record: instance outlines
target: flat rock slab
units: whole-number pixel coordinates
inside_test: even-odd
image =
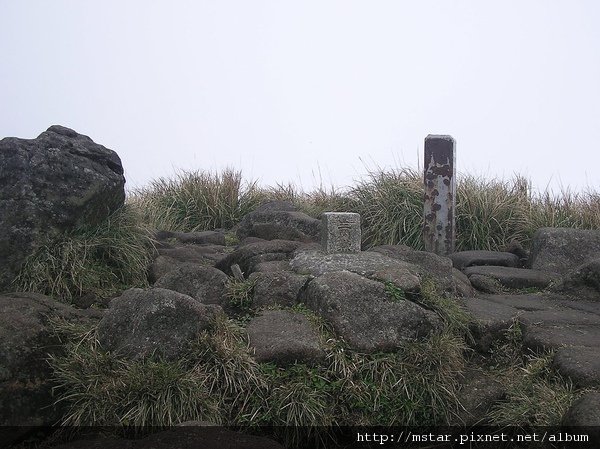
[[[469,278],[473,275],[480,275],[487,276],[499,282],[504,287],[512,289],[531,288],[531,287],[545,289],[552,281],[554,277],[547,273],[536,270],[508,267],[486,266],[474,266],[468,267],[463,270]]]
[[[290,261],[290,265],[295,272],[302,274],[309,274],[313,276],[320,276],[328,272],[348,271],[366,277],[384,282],[391,282],[404,291],[418,291],[420,287],[420,279],[417,274],[418,270],[415,266],[406,262],[388,257],[376,252],[327,254],[321,251],[303,251],[297,253],[295,257]]]
[[[523,323],[523,346],[534,351],[540,351],[548,349],[557,349],[564,346],[582,346],[596,348],[600,347],[600,328],[595,325],[561,324],[563,325],[542,324],[534,325]]]
[[[273,362],[281,366],[297,362],[301,363],[314,364],[324,359],[325,354],[320,345],[320,340],[318,329],[302,313],[285,310],[267,310],[251,320],[247,327],[250,345],[255,350],[255,359],[259,362]]]
[[[597,347],[564,347],[557,350],[553,361],[553,365],[556,370],[565,377],[569,377],[578,387],[590,387],[600,385],[600,361],[599,352]]]
[[[452,261],[454,267],[460,270],[472,266],[495,266],[518,267],[520,262],[519,257],[512,253],[507,252],[476,250],[466,251],[456,252],[448,256]]]

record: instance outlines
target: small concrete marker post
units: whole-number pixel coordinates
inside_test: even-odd
[[[355,253],[361,251],[361,239],[360,214],[356,213],[336,212],[324,212],[321,217],[322,223],[322,237],[321,242],[323,251],[327,253]]]
[[[455,163],[456,155],[456,146],[454,138],[448,135],[430,135],[425,138],[424,153],[424,183],[425,187],[424,200],[424,218],[423,235],[425,250],[440,255],[446,256],[454,252],[455,244],[455,233],[456,167]]]

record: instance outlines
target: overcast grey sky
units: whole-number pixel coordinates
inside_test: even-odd
[[[173,176],[176,169],[220,169],[229,165],[266,185],[291,182],[308,189],[320,182],[343,186],[363,177],[368,168],[422,165],[423,138],[428,134],[451,134],[457,141],[458,171],[483,176],[509,177],[516,172],[527,175],[536,187],[600,188],[600,0],[406,1],[301,0],[171,1],[0,0],[0,136],[35,137],[53,123],[67,126],[116,151],[122,159],[129,188],[145,185],[152,178]]]

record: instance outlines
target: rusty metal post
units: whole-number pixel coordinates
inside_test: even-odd
[[[454,252],[455,244],[455,233],[456,169],[455,162],[456,154],[455,141],[450,135],[429,135],[425,138],[424,153],[424,183],[425,187],[424,200],[424,218],[423,235],[425,250],[441,255],[448,255]]]

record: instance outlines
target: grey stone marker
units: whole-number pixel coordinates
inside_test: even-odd
[[[356,213],[336,212],[324,212],[321,217],[322,223],[322,248],[325,253],[351,253],[360,252],[361,248],[361,239],[360,214]]]
[[[455,164],[456,154],[456,146],[455,141],[450,135],[429,135],[425,138],[424,153],[424,182],[425,186],[424,203],[424,220],[423,235],[425,250],[446,256],[454,252],[455,244],[455,234],[456,168]]]

